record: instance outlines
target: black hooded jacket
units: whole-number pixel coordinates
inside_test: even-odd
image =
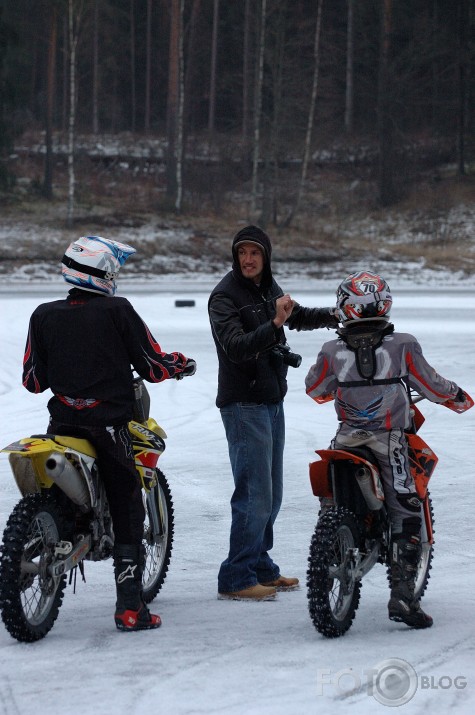
[[[276,328],[272,321],[276,314],[275,302],[284,293],[272,276],[271,263],[271,244],[269,238],[263,230],[255,226],[248,226],[237,233],[233,240],[232,249],[233,262],[232,269],[218,284],[211,293],[208,305],[210,321],[219,361],[217,406],[221,407],[233,402],[276,403],[283,399],[287,391],[287,367],[273,348],[279,344],[285,344],[286,340],[283,328]],[[328,308],[305,308],[296,304],[286,324],[290,329],[307,330],[323,327],[337,328],[336,320]],[[236,244],[245,240],[258,244],[264,251],[265,260],[261,283],[258,287],[252,280],[243,277],[238,260]]]

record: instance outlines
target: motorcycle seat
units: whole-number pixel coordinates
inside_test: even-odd
[[[59,435],[51,434],[39,434],[30,436],[33,438],[44,438],[51,439],[61,445],[82,453],[88,456],[95,457],[97,456],[97,452],[91,443],[87,440],[82,438]]]
[[[55,441],[63,446],[68,447],[82,453],[92,457],[96,457],[97,453],[94,447],[88,440],[81,438],[72,437],[56,435],[55,437]]]

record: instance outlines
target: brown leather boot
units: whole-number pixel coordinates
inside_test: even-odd
[[[272,587],[267,587],[260,584],[255,585],[235,592],[218,592],[218,599],[221,600],[255,601],[265,601],[274,600],[276,595],[276,589]]]
[[[288,578],[283,576],[279,576],[278,578],[273,581],[264,583],[261,585],[269,587],[275,587],[277,591],[286,591],[297,590],[299,587],[299,578]]]

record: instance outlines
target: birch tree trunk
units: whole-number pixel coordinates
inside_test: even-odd
[[[145,88],[145,105],[144,128],[147,134],[150,128],[151,82],[151,26],[152,4],[152,0],[147,0],[146,34],[146,65]]]
[[[392,0],[384,0],[382,6],[380,60],[378,84],[378,133],[379,155],[379,201],[382,206],[388,206],[394,202],[393,157],[393,132],[390,111],[390,101],[391,85],[389,73],[389,68],[391,45],[392,21]]]
[[[431,63],[432,71],[432,85],[431,89],[432,107],[432,130],[435,134],[438,130],[438,116],[439,94],[439,80],[440,76],[439,59],[437,53],[437,40],[439,20],[439,13],[438,0],[433,0],[432,5],[432,47],[431,45],[432,59]]]
[[[167,113],[167,163],[166,167],[167,197],[175,203],[177,198],[177,136],[179,104],[180,66],[180,40],[181,24],[180,20],[181,6],[181,0],[171,0],[168,78]]]
[[[213,11],[212,45],[211,65],[210,76],[210,94],[209,105],[208,128],[210,135],[214,132],[215,124],[215,110],[216,88],[217,47],[218,37],[219,7],[219,0],[214,0]]]
[[[344,123],[346,132],[350,134],[353,130],[354,87],[354,4],[354,0],[347,0],[348,4],[347,23],[347,47],[346,70],[345,114]]]
[[[131,60],[130,65],[131,91],[131,125],[132,133],[135,133],[136,127],[136,79],[135,75],[136,71],[135,62],[136,58],[135,41],[135,9],[134,4],[135,0],[130,0],[130,56]]]
[[[294,217],[299,212],[306,181],[311,149],[311,145],[318,85],[320,61],[320,44],[323,0],[318,0],[317,9],[317,14],[314,45],[314,70],[311,96],[307,126],[301,175],[299,185],[296,202],[287,219],[284,225],[289,226]]]
[[[250,103],[250,91],[249,78],[250,72],[249,68],[250,64],[250,37],[251,11],[250,0],[245,0],[244,36],[243,41],[243,94],[242,117],[242,136],[244,145],[247,149],[247,145],[249,138],[249,125]]]
[[[180,212],[182,207],[183,187],[183,162],[184,150],[183,141],[184,133],[183,129],[184,119],[184,43],[183,30],[184,0],[180,0],[179,15],[179,26],[178,49],[179,61],[178,82],[179,86],[178,91],[178,101],[176,143],[176,183],[177,189],[176,193],[175,208],[177,212]]]
[[[76,100],[76,54],[78,38],[78,31],[80,12],[79,8],[76,19],[76,28],[74,18],[74,0],[68,0],[69,49],[70,53],[69,60],[70,79],[69,86],[69,118],[68,141],[68,194],[67,225],[71,228],[73,224],[75,189],[74,154],[75,126]]]
[[[48,45],[47,89],[46,124],[46,131],[45,135],[46,143],[45,166],[43,193],[47,199],[52,199],[53,193],[53,119],[55,92],[56,70],[57,25],[57,12],[56,5],[50,5],[50,33]]]
[[[264,186],[262,206],[262,219],[260,224],[264,229],[271,218],[275,226],[278,222],[278,198],[279,176],[279,156],[280,140],[282,129],[282,120],[284,100],[283,95],[284,66],[285,62],[286,22],[288,4],[287,0],[280,0],[274,21],[274,32],[275,36],[271,71],[273,80],[272,85],[273,109],[270,136],[270,143],[266,165]]]
[[[254,214],[256,210],[258,182],[258,172],[260,149],[260,128],[262,100],[262,93],[264,69],[265,31],[266,9],[266,0],[261,0],[261,13],[259,34],[257,71],[256,76],[254,104],[254,125],[253,148],[252,184],[251,203],[251,214]]]
[[[68,120],[68,86],[69,44],[68,13],[65,12],[63,17],[62,30],[63,40],[62,63],[62,133],[64,137],[66,135]]]
[[[201,11],[201,0],[193,0],[189,25],[187,49],[187,63],[185,68],[184,93],[185,102],[184,113],[184,127],[186,128],[192,119],[192,90],[196,74],[196,66],[197,62],[196,57],[198,23]]]
[[[458,5],[457,61],[458,67],[458,101],[457,124],[457,157],[458,173],[460,177],[466,175],[465,160],[465,138],[467,87],[467,81],[469,64],[468,29],[470,25],[469,5],[467,0],[459,0]]]
[[[98,69],[99,40],[98,35],[98,17],[99,11],[98,4],[99,0],[95,0],[94,5],[93,44],[93,95],[92,99],[93,109],[93,134],[97,135],[99,131],[98,108],[99,76]]]

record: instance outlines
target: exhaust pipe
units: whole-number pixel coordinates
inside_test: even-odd
[[[62,490],[76,505],[90,507],[91,503],[90,496],[87,484],[85,480],[71,463],[66,458],[63,454],[57,453],[52,453],[45,462],[45,472]]]
[[[382,508],[383,500],[378,499],[373,489],[371,473],[367,467],[363,466],[356,470],[355,475],[362,493],[369,508],[374,511]]]

